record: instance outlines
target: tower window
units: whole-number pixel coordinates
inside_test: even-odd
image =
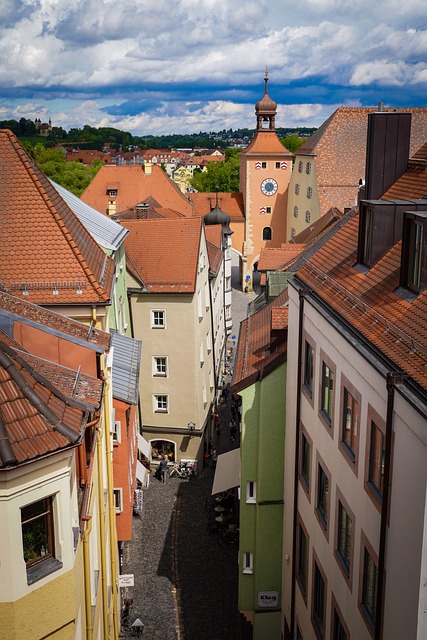
[[[301,173],[303,172],[303,161],[299,161],[298,166],[298,172]]]
[[[298,206],[294,206],[293,215],[296,218],[298,218],[298,212],[299,214]]]
[[[310,187],[308,187],[306,191],[307,198],[310,199],[312,198],[312,188]]]
[[[312,163],[308,162],[306,164],[305,171],[307,175],[308,173],[308,176],[311,172],[311,164]]]
[[[305,215],[305,220],[308,224],[309,223],[311,218],[311,214],[309,210],[306,210]]]
[[[264,240],[271,240],[272,238],[272,231],[271,227],[266,227],[263,229],[262,238]]]
[[[300,186],[299,184],[295,184],[295,194],[298,195],[299,195],[300,191]]]

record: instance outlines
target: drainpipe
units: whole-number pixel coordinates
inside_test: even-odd
[[[103,485],[102,445],[103,433],[101,428],[97,427],[98,432],[97,447],[98,491],[99,526],[100,538],[100,549],[101,571],[102,608],[102,613],[104,632],[104,637],[109,638],[108,629],[108,613],[107,590],[106,559],[105,542],[106,538],[105,529],[105,509]]]
[[[108,404],[110,400],[111,392],[111,367],[109,363],[109,356],[107,356],[104,368],[107,374],[105,378],[104,408],[106,439],[106,459],[108,507],[109,523],[109,532],[111,571],[113,614],[113,638],[117,640],[119,636],[118,599],[118,588],[117,584],[118,574],[118,557],[117,537],[115,503],[113,497],[113,453],[111,447],[111,415]]]
[[[297,378],[296,411],[295,428],[294,472],[293,520],[292,555],[292,572],[291,595],[291,617],[290,630],[291,638],[294,638],[295,619],[296,563],[297,543],[296,528],[297,524],[298,502],[298,485],[299,463],[300,416],[301,410],[301,392],[302,360],[303,331],[304,323],[304,306],[305,298],[311,290],[305,289],[299,290],[298,351]]]
[[[389,499],[391,483],[391,457],[393,426],[394,400],[395,385],[403,381],[405,374],[397,372],[389,372],[386,376],[387,402],[386,417],[385,451],[384,462],[384,474],[383,491],[381,509],[380,534],[378,561],[378,571],[377,594],[376,599],[377,607],[375,625],[374,640],[381,640],[383,632],[384,614],[385,578],[385,567],[387,532],[387,526],[389,514]]]
[[[93,640],[92,613],[91,599],[90,564],[90,552],[89,545],[90,535],[92,528],[92,516],[83,515],[82,519],[86,524],[83,535],[83,550],[84,572],[85,594],[85,608],[86,630],[86,640]]]

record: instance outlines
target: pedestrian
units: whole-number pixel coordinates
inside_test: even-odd
[[[216,449],[213,449],[211,453],[212,467],[215,468],[216,466],[218,457]]]
[[[166,477],[167,471],[168,457],[164,456],[159,465],[161,482],[164,484],[166,483]]]
[[[221,425],[219,421],[216,423],[215,428],[217,438],[219,441],[221,434]]]

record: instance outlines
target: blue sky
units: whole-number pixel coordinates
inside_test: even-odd
[[[207,0],[0,0],[0,120],[25,117],[45,121],[50,117],[53,125],[68,128],[85,125],[117,127],[137,135],[216,131],[226,128],[255,127],[254,103],[262,97],[264,70],[268,64],[270,96],[278,103],[277,127],[318,126],[339,106],[374,106],[380,101],[395,107],[427,106],[427,0]]]

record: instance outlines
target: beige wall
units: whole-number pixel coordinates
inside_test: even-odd
[[[158,439],[173,440],[177,445],[177,459],[192,459],[196,457],[200,443],[200,437],[190,438],[183,434],[174,434],[174,429],[186,429],[189,422],[194,422],[199,434],[204,425],[210,410],[214,392],[213,363],[213,352],[207,353],[207,334],[212,335],[208,277],[209,266],[204,235],[202,235],[195,294],[132,294],[131,299],[134,337],[142,341],[142,352],[140,386],[141,409],[145,435],[148,440]],[[160,357],[167,357],[167,377],[153,376],[153,360],[155,356]],[[151,310],[163,310],[166,315],[166,328],[151,328]],[[168,396],[169,409],[167,413],[153,411],[154,394]],[[167,428],[169,433],[154,430],[156,427]],[[132,286],[130,277],[128,283]]]
[[[288,195],[287,226],[287,240],[298,234],[320,217],[316,175],[316,159],[312,156],[298,156],[297,154],[289,186]],[[312,188],[312,194],[311,198],[307,198],[307,189]],[[309,219],[305,214],[309,211]],[[307,171],[307,165],[309,165],[309,174]]]
[[[309,542],[308,601],[305,606],[298,584],[296,588],[296,612],[304,640],[315,638],[311,620],[313,561],[314,551],[327,578],[326,638],[330,637],[332,594],[336,600],[353,639],[362,640],[372,638],[358,608],[360,583],[362,575],[361,558],[363,535],[377,555],[379,550],[380,512],[365,489],[365,462],[369,447],[367,430],[370,420],[368,412],[375,411],[379,420],[386,420],[387,393],[384,377],[330,326],[326,318],[315,310],[307,299],[305,303],[304,329],[315,348],[314,399],[312,405],[303,393],[301,400],[301,423],[312,441],[310,501],[298,482],[298,512],[307,530]],[[384,639],[390,640],[416,637],[418,606],[425,607],[425,589],[420,603],[420,573],[426,497],[427,459],[427,424],[408,402],[396,391],[394,416],[393,473],[386,564],[386,586]],[[338,446],[340,438],[340,393],[344,378],[360,393],[360,426],[356,473]],[[295,442],[295,403],[287,403],[285,456],[285,508],[283,557],[292,558],[292,531],[293,477]],[[347,583],[334,555],[335,543],[337,498],[339,491],[353,516],[354,531],[351,580]],[[327,356],[336,367],[333,433],[319,419],[319,403],[321,360]],[[326,536],[315,515],[317,460],[321,460],[331,476],[328,535]],[[298,387],[296,377],[297,339],[288,342],[288,366],[287,397],[296,398]],[[290,621],[291,565],[290,559],[283,567],[283,612]],[[297,315],[298,296],[292,285],[290,291],[289,335],[298,336]]]

